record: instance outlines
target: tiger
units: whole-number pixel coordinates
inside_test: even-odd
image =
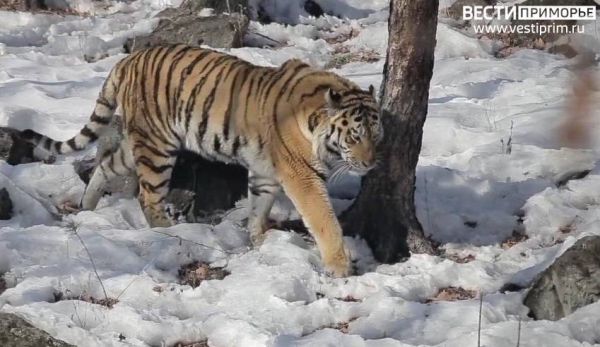
[[[139,50],[122,59],[113,67],[103,85],[88,123],[72,138],[66,141],[56,141],[27,128],[20,136],[40,150],[59,155],[82,150],[97,140],[117,112],[123,119],[123,139],[115,150],[105,155],[86,186],[80,205],[85,211],[95,208],[108,181],[119,175],[137,175],[139,190],[138,199],[150,227],[167,227],[175,223],[166,211],[165,199],[178,151],[192,151],[209,160],[240,165],[248,170],[248,216],[247,229],[255,246],[261,243],[268,228],[268,217],[277,194],[282,191],[289,197],[315,241],[326,272],[336,277],[348,276],[350,267],[349,259],[344,246],[341,226],[334,212],[326,188],[327,177],[342,172],[350,172],[362,176],[376,166],[376,146],[384,136],[374,86],[365,91],[349,80],[334,73],[316,68],[297,59],[288,60],[279,67],[257,66],[229,54],[210,49],[181,45],[166,45]]]

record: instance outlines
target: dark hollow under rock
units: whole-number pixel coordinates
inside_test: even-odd
[[[12,218],[13,212],[13,205],[9,193],[6,188],[1,188],[0,191],[0,220],[8,220]]]
[[[600,299],[600,236],[588,236],[579,240],[539,276],[532,286],[523,303],[530,309],[532,318],[544,320],[558,320],[570,314],[579,308],[594,303]]]

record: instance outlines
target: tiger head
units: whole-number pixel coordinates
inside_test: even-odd
[[[371,85],[368,91],[357,89],[347,90],[339,92],[329,89],[325,94],[326,105],[315,127],[313,142],[313,150],[330,171],[330,178],[349,172],[360,175],[364,175],[376,165],[376,146],[383,137],[383,130],[380,119],[379,107],[376,101],[374,89]]]

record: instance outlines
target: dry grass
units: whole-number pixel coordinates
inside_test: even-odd
[[[444,256],[446,257],[445,258],[460,264],[468,263],[473,261],[476,259],[474,255],[470,254],[464,255],[466,256],[462,256],[455,254],[448,254]]]
[[[358,36],[360,32],[360,30],[356,30],[353,28],[351,28],[350,32],[346,33],[342,33],[336,36],[333,36],[324,38],[325,41],[330,44],[333,45],[339,44],[347,41]]]
[[[381,59],[381,56],[376,51],[369,49],[361,49],[357,51],[351,52],[348,46],[339,44],[335,46],[335,49],[332,55],[332,59],[325,65],[325,69],[329,69],[338,68],[349,63],[356,62],[365,62],[372,63],[377,61]]]
[[[178,270],[179,283],[185,285],[189,285],[193,288],[198,287],[202,281],[207,280],[220,280],[226,277],[230,273],[223,268],[216,267],[212,269],[208,264],[195,261],[194,262],[184,265]]]
[[[328,328],[337,330],[344,334],[348,334],[349,332],[349,324],[359,318],[357,317],[353,317],[355,318],[352,318],[347,321],[335,323],[327,326],[323,327],[323,329]]]
[[[559,232],[562,234],[568,234],[572,233],[575,229],[573,223],[569,223],[569,224],[562,226],[559,228]]]
[[[114,298],[107,297],[107,298],[98,299],[92,296],[87,293],[84,293],[78,296],[74,296],[66,295],[62,292],[54,292],[54,302],[69,300],[76,300],[98,305],[103,306],[109,308],[113,308],[115,304],[119,303],[118,299]]]
[[[504,249],[508,249],[516,245],[517,244],[527,240],[529,237],[521,231],[513,230],[513,231],[512,235],[501,243],[501,247]]]
[[[454,287],[450,286],[445,288],[440,289],[438,293],[433,297],[427,300],[426,299],[426,303],[442,301],[452,301],[467,300],[475,298],[477,295],[477,291],[468,289],[465,289],[461,287]]]

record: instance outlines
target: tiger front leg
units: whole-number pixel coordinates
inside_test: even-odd
[[[313,236],[319,249],[324,266],[329,273],[336,277],[343,277],[349,275],[350,267],[349,261],[344,248],[342,230],[330,202],[324,181],[313,172],[308,170],[299,170],[294,173],[289,173],[282,177],[282,185],[286,194],[292,201],[294,205],[302,217],[303,221]]]
[[[253,246],[260,246],[264,240],[265,233],[268,229],[268,218],[274,202],[276,194],[282,189],[276,180],[255,175],[249,171],[248,188],[249,209],[248,224],[248,228]]]

